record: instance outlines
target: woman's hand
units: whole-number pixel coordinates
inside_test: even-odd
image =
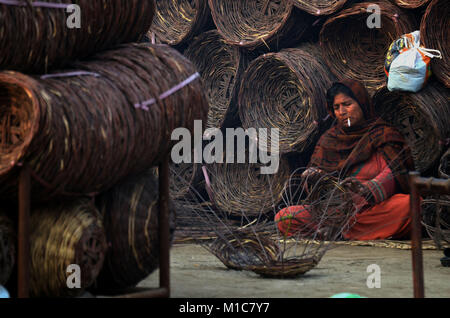
[[[307,169],[302,173],[302,177],[303,189],[309,194],[311,189],[313,188],[318,181],[323,175],[324,171],[320,169],[313,167],[311,167]]]
[[[341,185],[346,186],[348,186],[351,190],[353,192],[359,197],[362,197],[356,201],[361,201],[360,199],[362,199],[367,202],[367,204],[371,205],[375,205],[375,201],[371,191],[369,187],[368,187],[363,183],[361,181],[354,177],[348,177],[341,182]]]

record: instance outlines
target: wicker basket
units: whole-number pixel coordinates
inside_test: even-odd
[[[12,273],[15,264],[16,258],[16,232],[14,228],[14,225],[10,218],[5,213],[1,211],[0,214],[0,285],[5,285],[8,281]]]
[[[434,82],[429,82],[427,86],[419,92],[414,94],[410,93],[391,92],[385,87],[376,92],[374,99],[375,108],[382,118],[395,127],[402,133],[410,146],[416,169],[421,172],[424,172],[431,167],[438,161],[442,152],[445,141],[450,135],[450,93],[443,85],[436,81]]]
[[[333,13],[341,9],[345,4],[349,0],[293,0],[294,5],[300,9],[305,11],[310,14],[318,16],[323,15],[328,15]]]
[[[193,37],[212,27],[212,20],[207,0],[156,0],[156,12],[154,20],[149,32],[149,37],[152,38],[152,33],[154,33],[157,39],[164,43],[175,46],[178,46],[189,43]]]
[[[291,0],[258,0],[236,1],[209,0],[212,16],[215,24],[219,32],[229,44],[247,48],[251,50],[257,49],[278,50],[278,49],[296,44],[301,38],[313,21],[313,17],[300,10],[295,9]]]
[[[97,280],[96,289],[101,290],[119,290],[133,287],[159,267],[159,234],[158,229],[159,201],[159,183],[152,170],[138,176],[131,176],[97,198],[97,205],[103,217],[105,230],[110,247],[105,259],[105,264]],[[174,212],[173,207],[169,205],[171,220],[170,224],[172,237],[174,229]]]
[[[289,177],[289,166],[285,159],[280,158],[279,167],[277,174],[260,174],[261,164],[235,163],[218,163],[210,165],[207,168],[209,177],[211,181],[210,187],[212,196],[211,201],[215,207],[227,215],[242,218],[252,218],[264,216],[272,216],[276,209],[282,197],[286,182]]]
[[[132,44],[98,54],[92,61],[77,64],[78,71],[88,72],[89,75],[40,79],[13,72],[0,72],[0,100],[3,106],[0,120],[3,124],[0,130],[0,193],[10,197],[16,183],[18,162],[28,162],[33,172],[33,199],[45,200],[54,195],[73,195],[97,193],[107,189],[128,175],[141,172],[159,163],[170,150],[175,141],[171,141],[171,133],[176,128],[183,127],[193,132],[194,120],[206,118],[208,107],[202,84],[192,63],[175,50],[165,45]],[[144,102],[155,98],[155,103],[146,106]]]
[[[252,127],[257,129],[264,128],[279,128],[279,152],[283,154],[295,151],[302,152],[313,142],[319,131],[317,122],[326,116],[326,91],[332,84],[334,77],[320,57],[320,48],[316,45],[306,44],[299,48],[281,50],[279,53],[271,53],[263,55],[251,62],[243,77],[239,95],[239,112],[242,124],[245,129]],[[271,139],[268,135],[268,148],[271,143]],[[260,145],[260,150],[267,151],[265,147]]]
[[[358,3],[330,17],[324,24],[320,33],[320,42],[324,59],[336,76],[340,78],[350,78],[361,81],[368,89],[371,94],[385,84],[384,62],[386,53],[391,43],[402,35],[413,30],[412,18],[398,7],[387,1],[377,1],[373,2]],[[374,4],[378,5],[380,9],[381,28],[368,28],[367,21],[373,11],[368,11],[368,7]]]
[[[192,41],[184,53],[194,64],[202,75],[209,102],[209,110],[207,123],[205,128],[237,127],[240,124],[237,107],[237,100],[241,75],[244,72],[253,56],[238,47],[227,44],[216,30],[212,30],[202,34]]]
[[[436,77],[448,88],[450,88],[450,67],[448,61],[450,54],[450,21],[448,17],[450,16],[450,7],[448,1],[444,0],[432,0],[422,18],[421,24],[420,25],[421,39],[422,44],[427,48],[440,50],[443,59],[434,58],[431,62],[432,70]]]
[[[30,241],[31,248],[30,293],[33,297],[59,297],[78,296],[82,294],[84,290],[93,284],[102,268],[107,248],[105,234],[98,211],[90,200],[80,199],[75,201],[53,204],[32,211],[30,227],[31,231]],[[67,284],[71,272],[67,268],[72,264],[78,265],[80,269],[81,288],[69,288]]]
[[[444,154],[441,158],[440,163],[438,170],[439,178],[448,179],[450,179],[450,147]]]
[[[266,278],[294,278],[304,274],[316,266],[324,254],[324,250],[321,244],[315,244],[308,242],[302,248],[293,244],[290,246],[271,237],[273,232],[266,232],[262,229],[268,229],[267,225],[256,224],[249,227],[235,229],[220,233],[219,237],[210,244],[205,246],[208,250],[220,260],[227,268],[235,270],[247,270],[252,271]],[[291,252],[295,249],[295,253]]]
[[[429,2],[431,0],[395,0],[395,2],[398,6],[409,9],[414,9],[423,6]]]
[[[438,247],[438,248],[442,248],[443,242],[450,243],[450,195],[442,195],[440,196],[430,196],[423,199],[421,203],[422,213],[422,223],[429,235],[434,241]]]
[[[155,8],[155,0],[135,0],[131,1],[117,0],[70,0],[46,0],[44,1],[34,1],[34,6],[24,5],[16,5],[11,1],[12,5],[0,4],[0,40],[2,44],[0,48],[0,69],[16,70],[31,73],[45,73],[52,69],[62,67],[72,60],[87,57],[95,53],[115,46],[122,43],[134,42],[140,39],[150,28]],[[80,15],[81,24],[80,28],[72,28],[67,26],[74,14],[67,13],[65,8],[49,8],[39,7],[39,3],[45,2],[60,4],[76,4],[80,6]],[[29,3],[32,1],[15,1]],[[20,26],[20,33],[16,30]]]

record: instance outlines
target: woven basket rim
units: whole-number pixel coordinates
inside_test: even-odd
[[[218,31],[225,40],[228,43],[232,45],[239,46],[246,48],[252,48],[258,46],[260,46],[261,40],[265,41],[275,35],[280,31],[291,16],[294,9],[294,5],[292,1],[288,1],[286,4],[288,9],[288,13],[284,15],[283,19],[278,24],[275,29],[274,29],[262,37],[254,40],[248,41],[237,41],[229,39],[222,31],[220,28],[217,28]],[[208,0],[209,6],[211,10],[211,14],[214,22],[217,27],[217,16],[213,0]]]
[[[10,172],[24,157],[32,141],[38,132],[39,126],[39,119],[41,115],[39,104],[36,94],[33,92],[33,88],[37,86],[37,84],[32,77],[13,71],[6,71],[4,72],[0,72],[0,86],[6,87],[9,86],[18,86],[27,96],[31,105],[34,117],[31,121],[31,126],[28,133],[23,141],[17,148],[14,160],[10,162],[10,165],[6,166],[0,166],[0,175]]]

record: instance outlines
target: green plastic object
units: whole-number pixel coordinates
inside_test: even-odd
[[[345,293],[339,293],[332,296],[329,298],[365,298],[367,297],[363,297],[357,294],[349,293],[343,292]]]

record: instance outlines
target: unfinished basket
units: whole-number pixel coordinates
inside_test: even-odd
[[[98,197],[96,203],[102,215],[106,234],[110,247],[106,256],[104,266],[97,280],[95,288],[100,290],[111,289],[124,289],[133,287],[159,267],[159,227],[158,223],[159,207],[159,186],[158,179],[151,170],[140,175],[130,177]],[[174,230],[174,208],[170,205],[169,209],[171,217],[171,237]]]
[[[239,113],[243,128],[269,129],[274,128],[279,129],[279,152],[283,154],[295,151],[302,152],[313,142],[318,132],[318,122],[327,115],[326,106],[326,91],[332,84],[334,77],[320,56],[320,48],[316,45],[306,44],[299,48],[285,49],[277,53],[270,53],[263,55],[251,62],[243,76],[239,96]],[[272,140],[269,134],[267,145],[260,144],[259,149],[263,151],[269,150]]]
[[[184,52],[184,55],[192,61],[201,74],[204,82],[209,103],[208,119],[205,128],[209,128],[234,127],[239,125],[239,119],[237,107],[237,101],[241,77],[252,58],[252,55],[237,47],[228,44],[216,30],[211,30],[195,38]]]
[[[170,45],[180,45],[189,43],[192,38],[210,28],[212,24],[210,11],[207,0],[156,0],[156,12],[154,20],[149,32],[149,37],[152,38],[152,33],[159,40]]]
[[[304,12],[294,8],[292,0],[258,0],[236,1],[209,0],[212,16],[215,24],[219,32],[229,44],[243,47],[253,50],[257,48],[271,50],[277,50],[284,47],[296,44],[313,21],[312,17]]]
[[[428,83],[426,87],[417,93],[391,92],[385,87],[376,92],[374,96],[374,104],[377,112],[383,119],[394,126],[402,133],[409,145],[416,168],[419,172],[424,172],[431,167],[439,160],[443,150],[443,147],[450,135],[450,93],[441,83],[434,81]]]
[[[6,213],[0,210],[0,285],[5,285],[8,281],[11,275],[16,262],[16,232],[13,223]]]
[[[432,0],[428,6],[420,24],[421,40],[422,44],[427,48],[439,50],[444,58],[440,59],[436,58],[432,59],[431,64],[432,70],[436,77],[448,88],[450,88],[450,66],[448,60],[450,56],[450,19],[448,18],[450,15],[450,7],[448,1],[444,0]]]
[[[320,244],[315,244],[306,242],[306,247],[292,246],[296,243],[290,245],[271,237],[273,232],[265,232],[270,227],[256,224],[248,227],[229,230],[226,232],[218,233],[219,237],[210,244],[205,246],[208,250],[220,260],[227,268],[235,270],[245,270],[252,271],[263,277],[270,278],[294,278],[304,274],[315,267],[319,262],[325,251]]]
[[[78,296],[82,294],[84,290],[93,284],[102,268],[107,248],[104,230],[100,216],[92,201],[85,199],[80,199],[75,201],[58,203],[39,208],[32,211],[30,227],[31,231],[30,239],[31,245],[30,294],[34,297],[61,297]],[[79,266],[80,288],[76,287],[72,288],[68,287],[68,281],[76,284],[76,276],[70,277],[72,274],[76,275],[76,269],[68,267],[72,265]]]
[[[318,16],[323,15],[328,15],[333,13],[341,9],[348,0],[293,0],[294,5],[300,9],[305,11],[310,14]]]
[[[76,64],[75,77],[66,72],[44,79],[13,72],[0,72],[0,99],[1,107],[0,120],[2,124],[0,130],[0,194],[10,197],[16,186],[17,172],[22,161],[28,163],[33,173],[32,199],[44,200],[56,195],[94,194],[104,191],[128,175],[144,171],[160,162],[176,142],[171,140],[172,131],[181,126],[193,132],[194,120],[205,120],[208,106],[200,77],[191,62],[175,50],[166,45],[130,44],[113,50],[101,53],[89,61]]]
[[[43,1],[0,1],[0,40],[2,44],[0,48],[0,69],[15,70],[30,73],[45,73],[52,69],[62,67],[74,59],[85,58],[99,51],[111,48],[122,43],[136,42],[147,32],[151,25],[155,7],[155,0],[75,0],[47,0]],[[68,4],[76,4],[81,8],[74,11],[66,11]],[[81,24],[76,25],[77,19]],[[79,12],[79,18],[75,17]],[[21,27],[18,33],[17,27]]]
[[[339,78],[352,78],[365,84],[371,94],[385,84],[384,64],[386,53],[391,43],[402,35],[413,31],[413,24],[408,14],[398,7],[387,1],[356,3],[349,8],[343,10],[329,18],[324,24],[320,33],[320,43],[324,59],[334,74]],[[377,4],[380,9],[380,23],[377,27],[373,17],[373,11],[369,8]],[[369,22],[374,24],[369,26]]]

